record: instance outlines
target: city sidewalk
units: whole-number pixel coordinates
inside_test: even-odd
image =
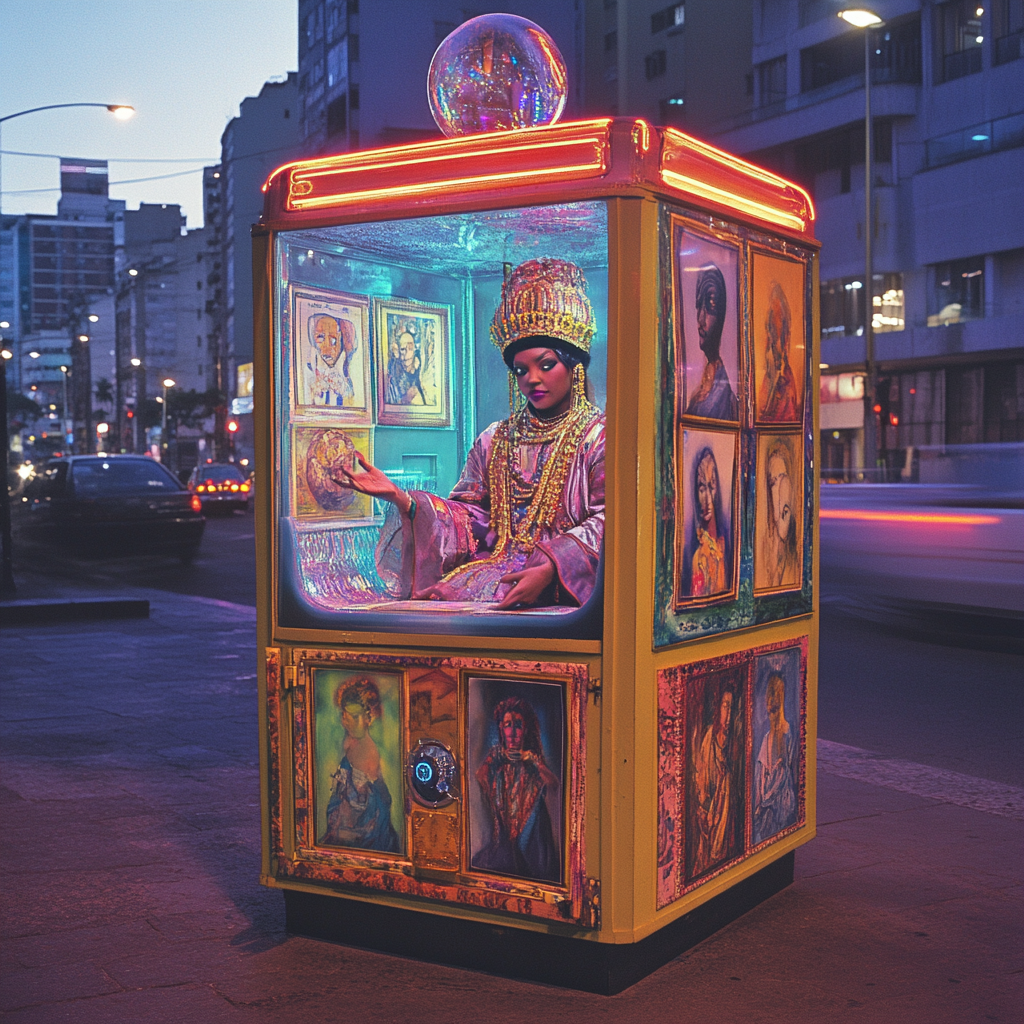
[[[130,592],[151,601],[151,618],[16,627],[0,632],[0,788],[3,865],[0,1013],[15,1022],[181,1022],[474,1021],[743,1022],[1018,1022],[1024,1019],[1024,975],[1021,968],[1024,791],[881,758],[839,744],[821,744],[818,838],[797,853],[795,884],[629,990],[610,998],[524,983],[286,935],[281,894],[259,887],[259,799],[254,608],[157,591]]]

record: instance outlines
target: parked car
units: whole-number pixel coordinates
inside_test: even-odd
[[[200,499],[204,511],[209,511],[215,508],[248,510],[251,493],[251,483],[245,473],[236,465],[229,463],[210,463],[196,467],[188,480],[188,489]]]
[[[75,456],[51,460],[30,481],[14,507],[19,528],[35,538],[94,552],[168,552],[187,562],[196,554],[206,525],[201,504],[163,465],[147,457],[127,455]]]

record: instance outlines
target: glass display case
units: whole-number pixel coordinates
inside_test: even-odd
[[[608,233],[606,202],[599,200],[280,232],[275,243],[277,329],[274,369],[278,476],[280,622],[297,627],[515,636],[599,637],[601,616],[599,579],[577,594],[568,579],[541,604],[509,613],[480,600],[417,601],[412,595],[427,586],[427,555],[404,556],[400,517],[389,503],[338,484],[336,465],[359,469],[359,455],[383,471],[392,482],[411,494],[448,496],[459,485],[465,494],[474,483],[468,462],[476,437],[510,415],[509,373],[489,332],[505,278],[515,267],[537,257],[567,261],[581,269],[595,321],[587,375],[594,406],[603,410],[606,396]],[[489,510],[489,495],[481,494],[478,504]]]
[[[677,132],[623,117],[480,135],[288,163],[267,181],[264,219],[254,229],[255,425],[259,477],[257,532],[265,884],[283,889],[290,930],[601,991],[615,991],[789,883],[795,849],[814,836],[814,753],[817,662],[816,543],[817,250],[811,201],[796,185]]]

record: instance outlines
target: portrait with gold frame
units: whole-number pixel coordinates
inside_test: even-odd
[[[451,423],[452,394],[451,369],[451,307],[395,297],[373,299],[375,342],[377,424],[382,425],[448,427]]]
[[[806,262],[752,245],[750,249],[751,307],[751,355],[755,422],[759,424],[802,424],[807,385]]]
[[[742,407],[743,353],[742,338],[742,250],[739,236],[727,231],[712,233],[696,230],[689,221],[673,214],[670,219],[673,289],[673,322],[676,358],[678,416],[739,423]]]
[[[753,542],[754,568],[753,584],[755,597],[767,593],[801,590],[803,584],[805,529],[804,451],[802,433],[797,431],[775,432],[762,431],[757,434],[755,469],[756,476]]]
[[[331,418],[351,424],[370,425],[372,421],[371,398],[371,355],[369,331],[369,301],[368,297],[304,286],[289,285],[294,357],[294,407],[296,414],[329,414]]]
[[[739,481],[740,461],[740,435],[738,430],[718,429],[686,422],[677,427],[676,464],[675,556],[676,576],[674,592],[676,609],[687,609],[732,601],[737,594],[741,545],[741,509]]]
[[[296,424],[291,427],[292,485],[292,516],[301,519],[325,519],[364,523],[373,517],[373,500],[370,496],[336,484],[335,476],[341,468],[350,471],[359,471],[358,456],[362,455],[369,464],[373,462],[373,428],[322,422],[317,424]]]

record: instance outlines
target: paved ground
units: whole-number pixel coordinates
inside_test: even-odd
[[[153,603],[150,620],[25,627],[0,633],[0,739],[3,887],[1,896],[0,1014],[14,1022],[208,1022],[447,1021],[772,1022],[854,1021],[887,1024],[1024,1020],[1024,975],[1021,968],[1024,791],[1003,780],[988,781],[834,743],[822,744],[818,839],[798,852],[796,884],[623,994],[609,998],[505,980],[285,935],[281,895],[259,887],[254,617],[251,607],[157,591],[126,590]]]

